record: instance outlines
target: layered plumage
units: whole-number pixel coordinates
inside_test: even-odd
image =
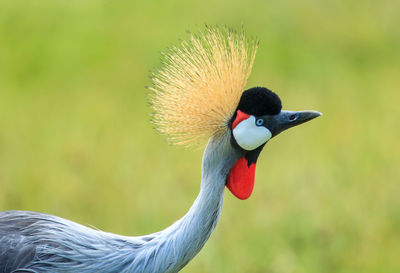
[[[19,211],[0,212],[0,273],[20,273],[24,272],[45,273],[68,273],[72,272],[89,273],[93,272],[106,273],[152,273],[177,272],[191,260],[201,249],[211,234],[219,218],[222,207],[226,178],[232,166],[244,154],[240,150],[232,149],[228,123],[237,106],[249,75],[257,46],[256,42],[247,40],[242,33],[237,33],[227,28],[209,28],[197,34],[191,34],[189,40],[182,43],[180,47],[174,47],[164,54],[163,67],[154,74],[151,101],[155,112],[154,121],[158,130],[166,134],[173,143],[191,143],[210,137],[203,159],[202,170],[201,190],[193,205],[185,216],[162,231],[144,236],[122,236],[92,229],[55,216],[33,212]]]
[[[122,236],[89,228],[58,217],[34,212],[16,211],[0,212],[0,273],[93,273],[175,273],[187,264],[202,248],[216,225],[220,215],[226,186],[241,200],[250,197],[254,185],[255,167],[258,156],[267,141],[284,130],[310,120],[321,114],[311,111],[281,111],[281,102],[278,96],[269,89],[258,87],[249,89],[243,93],[252,67],[257,47],[257,41],[245,38],[243,32],[239,33],[226,28],[209,28],[196,34],[190,34],[189,40],[182,42],[179,47],[173,47],[164,54],[162,67],[152,75],[151,100],[154,111],[154,122],[158,130],[167,135],[171,143],[184,144],[192,144],[210,138],[203,157],[200,193],[186,215],[164,230],[145,236]]]
[[[164,230],[144,236],[123,236],[89,228],[62,218],[41,213],[21,211],[10,211],[0,212],[0,273],[104,273],[172,273],[177,272],[187,264],[201,249],[211,234],[219,218],[222,207],[226,175],[234,163],[241,155],[239,150],[230,149],[230,140],[229,136],[215,141],[211,139],[206,148],[203,159],[201,189],[199,195],[186,215]]]

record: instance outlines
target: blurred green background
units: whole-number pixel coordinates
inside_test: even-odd
[[[247,34],[260,38],[260,45],[248,86],[260,85],[269,87],[281,96],[285,109],[314,109],[323,112],[324,116],[281,135],[269,143],[259,159],[255,190],[250,200],[240,201],[227,192],[221,220],[205,248],[182,272],[259,272],[284,273],[357,272],[396,273],[400,272],[400,34],[400,6],[398,1],[316,1],[199,1],[177,0],[172,1],[40,0],[2,0],[0,4],[0,210],[17,209],[46,212],[112,232],[130,235],[150,233],[164,228],[185,214],[199,191],[201,151],[169,146],[164,137],[157,134],[149,122],[151,111],[146,101],[149,70],[159,66],[159,52],[187,36],[185,31],[206,24],[226,24],[237,29],[243,24]]]

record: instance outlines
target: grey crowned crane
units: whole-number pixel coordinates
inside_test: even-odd
[[[150,100],[154,111],[153,122],[158,130],[169,137],[171,143],[188,145],[198,143],[207,138],[208,143],[203,154],[200,192],[187,214],[164,230],[144,236],[123,236],[92,229],[82,225],[55,216],[29,211],[8,211],[0,212],[0,273],[94,273],[137,273],[178,272],[200,251],[212,232],[220,216],[226,186],[238,199],[247,199],[253,191],[257,158],[267,142],[284,130],[308,121],[320,115],[317,111],[283,111],[280,98],[272,91],[263,87],[256,87],[245,90],[247,80],[250,74],[258,45],[258,41],[246,38],[242,32],[238,33],[227,28],[208,27],[196,34],[190,34],[188,40],[184,41],[178,46],[170,48],[163,55],[161,68],[153,73]]]

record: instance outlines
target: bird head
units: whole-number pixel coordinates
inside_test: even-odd
[[[214,139],[230,137],[232,146],[228,148],[242,155],[233,165],[227,177],[226,185],[234,195],[240,199],[246,199],[251,195],[254,184],[255,168],[257,159],[264,145],[272,138],[287,129],[310,120],[321,114],[314,111],[282,111],[281,101],[277,94],[266,88],[257,87],[246,90],[247,80],[250,74],[258,45],[258,40],[246,38],[243,31],[237,32],[226,27],[207,27],[203,30],[191,35],[178,46],[173,46],[162,54],[162,66],[153,72],[150,100],[154,111],[153,121],[160,132],[167,135],[171,143],[187,145],[200,143],[205,139]]]
[[[233,146],[237,149],[241,150],[243,155],[234,165],[229,173],[227,180],[227,187],[234,195],[240,199],[247,199],[253,191],[254,183],[256,162],[259,155],[264,146],[269,140],[285,130],[308,121],[322,114],[315,111],[282,111],[282,106],[281,101],[277,94],[266,88],[262,87],[254,87],[243,92],[236,110],[229,123],[232,135]]]

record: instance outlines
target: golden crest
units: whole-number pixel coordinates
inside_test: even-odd
[[[243,31],[239,33],[226,27],[207,27],[202,31],[190,35],[188,40],[182,41],[180,45],[171,48],[162,54],[162,66],[152,74],[152,82],[150,99],[154,112],[153,121],[160,132],[167,135],[170,142],[176,144],[196,144],[212,136],[219,136],[227,132],[229,119],[232,117],[244,90],[253,64],[258,44],[257,40],[251,40],[246,38]]]

